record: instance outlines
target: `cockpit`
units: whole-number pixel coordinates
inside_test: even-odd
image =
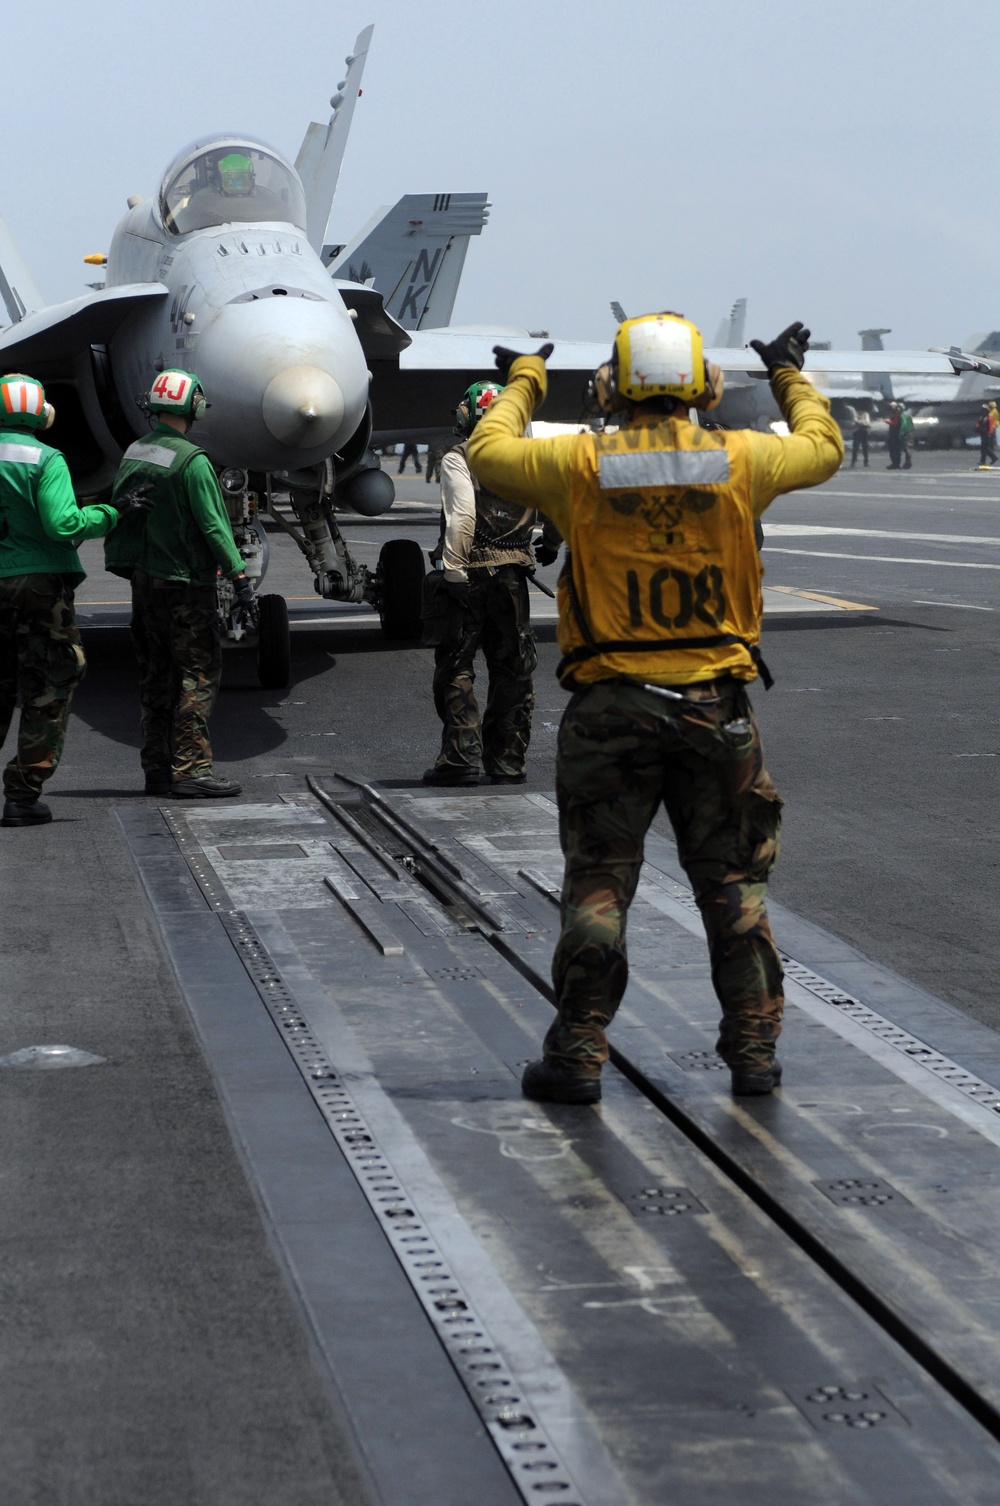
[[[165,175],[160,194],[160,210],[165,228],[174,235],[231,223],[279,222],[305,230],[306,208],[303,188],[295,171],[275,152],[263,144],[247,138],[228,137],[195,142],[177,157]]]

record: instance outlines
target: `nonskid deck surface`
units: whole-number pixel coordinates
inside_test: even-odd
[[[735,1102],[713,1048],[717,1018],[700,921],[669,845],[653,836],[629,925],[630,987],[612,1031],[617,1051],[600,1108],[541,1107],[522,1100],[517,1081],[551,1018],[548,977],[561,872],[554,804],[538,795],[379,789],[332,778],[283,803],[119,812],[269,1223],[378,1497],[397,1506],[426,1501],[658,1502],[831,1503],[993,1502],[1000,1452],[1000,1178],[1000,1038],[774,905],[777,940],[789,950],[783,1089],[768,1099]]]

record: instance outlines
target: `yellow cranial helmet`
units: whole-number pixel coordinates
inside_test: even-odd
[[[693,323],[673,313],[665,312],[626,320],[617,331],[614,348],[617,368],[616,383],[618,392],[631,402],[641,402],[658,396],[671,396],[691,406],[706,389],[706,374],[701,333]]]

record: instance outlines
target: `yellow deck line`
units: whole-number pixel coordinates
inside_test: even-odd
[[[856,610],[873,611],[879,609],[872,606],[853,602],[818,593],[788,587],[772,586],[765,587],[769,591],[799,597],[838,607],[845,610]]]

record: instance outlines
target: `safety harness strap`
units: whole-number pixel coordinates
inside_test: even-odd
[[[571,556],[568,556],[565,575],[572,612],[585,643],[565,653],[557,667],[557,676],[561,678],[565,670],[582,661],[607,653],[654,652],[670,652],[676,649],[696,649],[720,646],[741,645],[747,650],[766,691],[773,686],[774,680],[758,646],[737,634],[725,633],[683,638],[628,640],[596,642],[583,612],[575,584]]]

